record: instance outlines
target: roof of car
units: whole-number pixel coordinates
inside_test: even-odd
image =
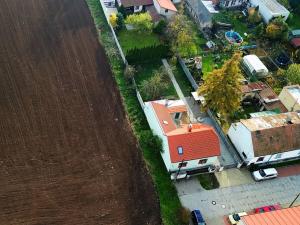
[[[267,175],[272,174],[276,174],[277,172],[278,171],[274,168],[266,168],[268,169],[264,169],[264,171]]]
[[[198,223],[199,222],[203,222],[204,223],[205,222],[203,217],[200,211],[201,210],[196,209],[198,210],[195,210],[193,211],[196,217]]]

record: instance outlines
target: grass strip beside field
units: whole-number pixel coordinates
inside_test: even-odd
[[[145,161],[150,172],[160,201],[161,214],[162,220],[165,225],[180,225],[179,216],[181,205],[175,188],[165,167],[161,157],[159,153],[148,147],[146,143],[141,142],[142,133],[150,130],[142,110],[136,97],[134,89],[129,86],[126,82],[123,73],[124,66],[120,57],[116,57],[117,48],[112,36],[110,29],[106,21],[104,13],[98,0],[86,0],[98,31],[100,41],[105,49],[111,65],[112,70],[122,96],[125,107],[136,136],[139,139]]]

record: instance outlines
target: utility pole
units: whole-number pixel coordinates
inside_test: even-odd
[[[300,98],[297,98],[294,104],[291,109],[291,111],[294,111],[294,108],[298,102],[298,101]]]
[[[289,206],[288,208],[292,207],[292,206],[296,200],[297,200],[300,195],[300,193],[298,193],[298,195],[296,197]]]
[[[184,158],[179,165],[179,170],[177,172],[175,179],[176,182],[177,180],[177,178],[179,174],[183,164],[184,160]]]

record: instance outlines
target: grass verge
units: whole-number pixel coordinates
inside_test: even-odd
[[[180,210],[181,206],[176,190],[166,170],[160,154],[149,148],[145,142],[141,140],[142,133],[150,130],[145,117],[136,97],[133,89],[129,87],[124,78],[123,73],[124,67],[120,57],[116,57],[117,50],[109,27],[107,23],[102,9],[99,0],[86,0],[97,28],[100,42],[105,49],[110,62],[111,67],[123,99],[124,105],[136,136],[139,140],[147,167],[150,171],[160,202],[161,214],[162,220],[165,225],[180,225],[178,214]]]

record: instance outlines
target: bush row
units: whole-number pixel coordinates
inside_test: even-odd
[[[155,45],[157,46],[152,46],[146,47],[139,49],[136,48],[128,51],[126,54],[126,58],[129,64],[134,64],[147,61],[152,60],[155,58],[164,58],[169,57],[170,51],[170,47],[167,45]]]

